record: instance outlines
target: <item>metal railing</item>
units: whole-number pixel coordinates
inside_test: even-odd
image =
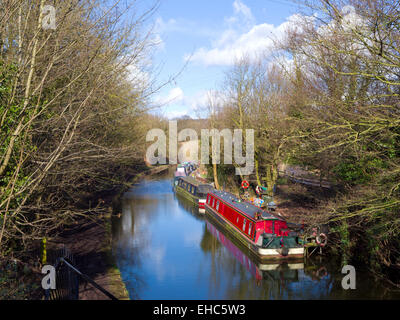
[[[54,252],[49,255],[49,262],[55,267],[56,273],[56,289],[46,289],[44,295],[44,300],[79,300],[79,282],[80,278],[85,280],[112,300],[118,300],[115,296],[99,285],[89,277],[81,272],[76,266],[75,258],[69,251],[67,248],[63,247],[63,248]]]

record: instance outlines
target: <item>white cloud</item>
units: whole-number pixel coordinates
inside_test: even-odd
[[[154,33],[152,36],[151,40],[150,38],[150,45],[155,47],[159,50],[161,51],[164,50],[165,46],[165,42],[162,39],[159,33]]]
[[[221,92],[214,90],[201,90],[191,96],[184,99],[185,105],[187,105],[190,112],[189,115],[192,115],[192,117],[197,117],[204,118],[208,116],[210,111],[210,102],[215,106],[221,106],[227,99],[223,92]]]
[[[250,8],[245,5],[244,3],[239,0],[235,0],[233,4],[235,14],[239,14],[243,15],[246,20],[250,22],[254,21],[254,18]]]
[[[168,111],[166,114],[167,118],[170,119],[180,118],[180,117],[188,115],[192,117],[192,115],[190,115],[189,110],[177,110],[173,111]]]
[[[158,34],[161,37],[169,33],[179,33],[187,35],[203,37],[212,37],[216,35],[215,29],[211,26],[207,26],[203,25],[196,21],[181,18],[177,19],[170,19],[165,21],[162,17],[156,19],[154,30],[154,33]]]
[[[167,21],[165,21],[160,17],[156,19],[154,31],[157,33],[165,33],[167,32],[179,30],[180,27],[178,25],[176,20],[174,19],[170,19]]]
[[[183,90],[179,87],[174,87],[169,93],[167,97],[167,100],[172,101],[180,101],[182,100],[184,95]]]
[[[190,96],[184,96],[183,94],[181,100],[176,100],[173,102],[179,102],[179,105],[171,107],[172,101],[168,106],[166,112],[166,116],[170,119],[178,118],[184,116],[190,116],[191,118],[195,118],[198,116],[206,116],[209,97],[211,91],[201,90]],[[171,90],[169,95],[173,96],[172,91],[174,90]]]
[[[206,118],[210,111],[208,107],[211,99],[215,105],[221,105],[228,99],[221,92],[214,90],[200,90],[189,96],[183,95],[181,99],[176,100],[172,101],[168,104],[163,105],[164,109],[163,110],[163,115],[169,119],[173,119],[178,118],[185,116],[189,116],[192,118]],[[174,96],[174,91],[178,94],[178,90],[174,90],[174,89],[169,92],[168,96]],[[163,97],[158,99],[158,103],[163,101],[167,101],[167,97]]]
[[[171,89],[166,96],[162,97],[159,97],[155,99],[155,103],[156,105],[165,106],[169,105],[173,103],[181,102],[182,101],[184,97],[184,93],[182,89],[180,87],[176,87],[172,89]]]
[[[255,25],[250,31],[241,35],[234,40],[232,39],[235,34],[230,30],[222,33],[221,37],[216,43],[218,45],[211,49],[203,48],[198,49],[191,57],[191,61],[196,61],[208,66],[211,65],[232,65],[237,60],[247,55],[250,57],[259,55],[263,53],[272,46],[273,41],[269,36],[276,34],[279,30],[272,25],[264,23],[264,24]],[[189,60],[189,55],[184,58]]]
[[[139,66],[135,63],[133,63],[126,67],[129,74],[128,74],[127,78],[138,90],[144,89],[149,85],[151,78],[150,74],[146,71],[145,72],[144,67]]]
[[[186,104],[193,110],[195,110],[198,108],[204,108],[207,106],[208,100],[208,91],[203,90],[205,91],[200,91],[193,95],[185,99]]]
[[[277,26],[266,23],[256,24],[254,17],[249,7],[239,0],[234,0],[233,5],[234,13],[232,17],[225,19],[228,24],[218,37],[211,42],[211,47],[202,47],[197,50],[191,55],[185,55],[184,59],[200,63],[207,66],[214,65],[228,66],[234,64],[234,62],[246,56],[252,59],[264,54],[273,47],[274,39],[282,38],[288,28],[295,28],[297,22],[304,17],[297,14],[288,17],[286,21]]]

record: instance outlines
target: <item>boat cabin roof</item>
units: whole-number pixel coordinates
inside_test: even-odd
[[[204,186],[208,186],[212,187],[210,185],[203,183],[190,176],[186,176],[184,177],[180,177],[180,179],[192,185],[197,186],[206,185]]]
[[[284,220],[280,218],[275,216],[268,212],[267,211],[255,206],[250,203],[240,200],[234,195],[228,192],[216,190],[208,193],[215,195],[220,198],[226,202],[233,208],[237,209],[242,212],[254,219],[257,212],[261,213],[263,218],[267,220],[279,220],[283,221]]]

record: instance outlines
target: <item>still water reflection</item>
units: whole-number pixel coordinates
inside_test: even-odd
[[[364,299],[373,298],[378,299],[399,298],[400,296],[386,289],[381,283],[375,282],[367,274],[357,271],[357,290],[343,290],[341,286],[342,277],[339,265],[332,262],[328,263],[320,258],[288,264],[266,263],[257,262],[247,251],[211,223],[188,202],[178,197],[173,193],[170,179],[166,177],[158,180],[146,180],[132,187],[122,198],[122,217],[113,221],[114,251],[119,269],[132,299],[321,299]]]

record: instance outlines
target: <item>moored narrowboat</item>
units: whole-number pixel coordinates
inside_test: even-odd
[[[204,214],[205,210],[205,205],[207,193],[213,190],[212,186],[207,184],[202,183],[198,181],[192,177],[179,177],[175,186],[176,193],[181,195],[189,200],[195,204],[199,207],[199,212]]]
[[[232,194],[224,191],[215,190],[208,193],[204,211],[217,222],[221,225],[260,259],[302,259],[304,255],[304,246],[300,243],[299,238],[297,233],[289,230],[286,221],[282,218],[278,217],[247,202],[242,201]]]

